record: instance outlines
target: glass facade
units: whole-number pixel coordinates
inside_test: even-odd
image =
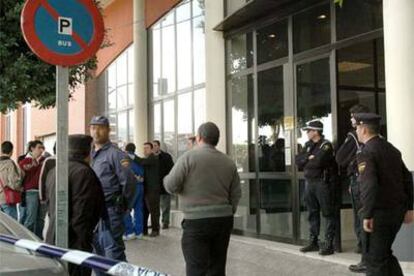
[[[187,138],[194,135],[199,125],[205,121],[205,37],[204,14],[204,1],[200,0],[183,1],[183,2],[167,14],[151,28],[149,33],[150,53],[150,78],[151,102],[150,106],[151,112],[151,137],[160,140],[164,149],[172,155],[175,159],[186,151]]]
[[[105,110],[110,121],[111,130],[110,137],[112,142],[117,143],[120,147],[124,146],[129,142],[133,142],[134,138],[134,112],[133,108],[134,102],[133,80],[134,72],[134,68],[133,63],[134,59],[133,46],[131,45],[113,61],[105,71],[106,77],[106,106]]]
[[[358,103],[367,105],[373,111],[381,114],[385,118],[384,52],[382,34],[382,6],[375,1],[363,1],[359,10],[353,4],[360,0],[344,1],[343,9],[336,7],[333,1],[325,1],[302,10],[296,10],[290,15],[277,16],[272,22],[269,17],[236,31],[225,33],[226,43],[228,151],[236,163],[241,179],[243,194],[241,205],[235,217],[236,232],[257,234],[266,238],[298,243],[308,238],[307,211],[303,200],[305,184],[303,174],[294,164],[294,158],[307,140],[306,133],[300,129],[309,121],[316,119],[323,121],[325,137],[338,146],[342,143],[345,135],[350,130],[349,107]],[[347,184],[344,179],[337,195],[342,207],[342,219],[351,214]],[[354,237],[352,227],[343,226],[342,240],[346,241]],[[355,12],[366,24],[351,22]],[[233,4],[238,1],[227,0],[227,8]],[[385,119],[383,121],[383,135],[386,135]]]

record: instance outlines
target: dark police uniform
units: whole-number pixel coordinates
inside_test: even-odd
[[[358,210],[360,207],[359,183],[357,180],[358,175],[357,162],[357,153],[360,149],[361,145],[358,141],[358,139],[355,131],[353,131],[348,133],[346,139],[336,153],[336,161],[338,165],[347,170],[347,175],[350,181],[350,188],[354,219],[354,230],[357,237],[358,244],[358,249],[361,250],[362,248],[361,236],[363,231],[361,221],[358,215]]]
[[[406,167],[402,160],[401,153],[391,144],[378,136],[375,136],[366,143],[357,158],[358,164],[359,178],[361,190],[361,208],[359,212],[361,219],[374,219],[373,233],[368,233],[364,232],[363,239],[363,252],[367,267],[367,276],[394,276],[403,275],[397,259],[392,253],[391,247],[402,224],[406,210],[413,210],[413,182],[411,174]],[[359,125],[364,124],[378,124],[381,117],[375,114],[369,113],[362,113],[353,115]]]
[[[121,162],[128,159],[127,155],[109,141],[102,148],[92,151],[92,167],[99,179],[101,183],[105,198],[105,204],[107,212],[107,216],[98,223],[98,231],[94,239],[94,245],[97,254],[108,257],[113,259],[126,261],[125,250],[125,246],[122,237],[124,230],[123,218],[127,209],[132,207],[133,198],[135,193],[136,183],[135,178],[131,170],[123,166]],[[90,125],[109,125],[108,119],[102,116],[92,118]]]
[[[308,219],[310,226],[310,242],[317,248],[320,229],[320,211],[326,220],[325,238],[327,247],[333,249],[333,242],[335,234],[335,222],[334,197],[333,188],[336,169],[336,164],[334,158],[333,147],[331,143],[322,137],[317,143],[310,141],[307,142],[301,153],[296,156],[296,163],[299,169],[303,169],[306,181],[305,196],[305,202],[307,206],[309,214]],[[308,159],[312,154],[314,159]],[[323,125],[319,123],[323,130]],[[306,130],[309,128],[303,128]],[[309,125],[313,123],[312,121]]]

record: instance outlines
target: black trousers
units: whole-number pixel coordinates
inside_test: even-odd
[[[359,184],[357,181],[357,177],[355,176],[351,176],[350,178],[350,182],[351,198],[353,210],[354,224],[354,231],[357,238],[357,244],[358,248],[362,249],[362,241],[363,227],[361,222],[362,222],[358,213],[358,210],[361,205],[360,200],[360,191]]]
[[[310,239],[314,241],[318,239],[320,231],[320,212],[321,212],[326,221],[325,240],[332,243],[335,235],[335,223],[334,200],[332,191],[330,188],[329,184],[325,183],[323,179],[308,179],[306,182],[305,196],[305,200],[308,211],[308,219],[310,227]]]
[[[396,209],[384,210],[375,210],[374,215],[374,229],[372,233],[363,232],[363,258],[367,267],[367,276],[402,276],[403,274],[397,258],[394,256],[391,248],[397,234],[400,229],[404,218],[405,212],[402,208],[394,208]]]
[[[159,232],[160,230],[160,222],[159,224],[160,216],[160,189],[154,188],[144,188],[144,200],[145,204],[144,209],[144,220],[143,229],[144,233],[148,233],[148,220],[150,214],[151,216],[151,227],[153,232]]]
[[[233,217],[222,217],[220,218],[212,218],[189,220],[185,219],[182,223],[183,232],[182,241],[182,249],[186,264],[186,276],[222,276],[226,275],[226,265],[227,253],[231,232],[233,228]]]

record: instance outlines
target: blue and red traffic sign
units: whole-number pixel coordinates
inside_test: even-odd
[[[82,63],[94,55],[98,50],[102,43],[104,35],[104,25],[102,17],[98,9],[92,0],[28,0],[24,5],[21,16],[21,26],[25,40],[33,52],[42,60],[53,65],[70,66]]]

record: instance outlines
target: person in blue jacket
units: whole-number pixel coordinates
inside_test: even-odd
[[[132,143],[126,144],[125,151],[130,159],[129,164],[124,164],[132,170],[135,176],[137,181],[136,188],[135,197],[133,205],[133,219],[131,215],[131,212],[127,212],[124,217],[125,233],[123,237],[124,240],[131,240],[137,238],[142,238],[143,234],[143,216],[144,188],[143,184],[144,168],[135,161],[136,155],[135,156],[136,146]]]

